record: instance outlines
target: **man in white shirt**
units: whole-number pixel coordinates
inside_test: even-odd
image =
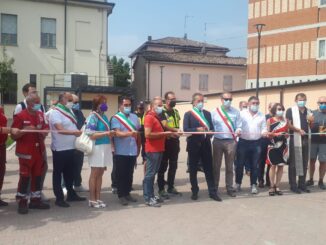
[[[61,176],[63,175],[67,191],[67,202],[76,201],[84,201],[86,199],[77,195],[73,188],[73,165],[76,137],[80,136],[81,132],[77,128],[77,121],[75,116],[71,109],[73,105],[73,96],[69,93],[63,93],[59,95],[59,102],[51,112],[49,118],[52,140],[51,148],[53,155],[53,190],[56,197],[56,201],[55,204],[60,207],[69,207],[70,205],[64,201],[64,196],[61,184]],[[71,132],[54,132],[57,130],[66,130]]]
[[[261,151],[261,138],[267,136],[267,132],[265,115],[259,111],[259,105],[260,103],[258,98],[254,96],[251,96],[248,101],[248,110],[241,111],[241,119],[242,123],[241,134],[238,145],[237,152],[236,180],[236,188],[240,192],[243,176],[245,160],[250,164],[250,174],[251,194],[258,194],[257,186],[258,164],[260,159]]]
[[[225,158],[225,178],[227,193],[229,196],[234,197],[236,196],[233,189],[233,166],[236,152],[237,142],[237,137],[239,133],[240,135],[242,125],[239,111],[231,106],[232,100],[232,93],[222,93],[221,98],[222,105],[216,108],[211,112],[212,122],[214,127],[214,131],[219,133],[214,135],[213,144],[213,167],[214,179],[217,190],[219,185],[221,167],[223,154]]]

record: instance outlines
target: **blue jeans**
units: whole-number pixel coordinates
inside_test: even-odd
[[[146,155],[147,160],[146,167],[145,176],[143,182],[143,195],[146,202],[147,202],[151,199],[150,198],[154,197],[154,182],[155,176],[157,173],[159,169],[162,160],[163,152],[147,152]]]
[[[255,184],[256,185],[257,184],[258,170],[258,166],[260,158],[261,153],[261,149],[260,140],[249,140],[239,139],[238,148],[237,147],[236,176],[236,183],[241,185],[243,177],[244,167],[245,164],[249,164],[250,168],[250,183],[251,185]]]

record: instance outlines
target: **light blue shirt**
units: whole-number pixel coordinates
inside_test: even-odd
[[[217,109],[215,109],[211,112],[212,122],[214,127],[214,131],[217,132],[225,132],[225,134],[215,134],[214,137],[220,139],[233,139],[233,137],[223,119],[217,111]],[[241,131],[242,123],[240,115],[240,112],[236,109],[232,107],[228,108],[230,109],[225,109],[234,126],[234,132],[238,132]],[[226,118],[221,108],[219,107],[221,114],[224,118]],[[232,128],[231,124],[230,127]]]
[[[137,156],[137,143],[134,137],[114,137],[115,153],[115,155],[133,156]],[[114,129],[118,129],[123,132],[127,132],[129,131],[118,119],[113,116],[111,120],[111,127],[114,131]],[[128,117],[128,118],[135,127],[137,131],[138,130],[140,129],[140,125],[138,117],[136,114],[130,113]]]

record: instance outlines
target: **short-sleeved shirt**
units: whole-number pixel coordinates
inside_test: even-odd
[[[76,124],[71,121],[68,117],[62,114],[62,113],[55,109],[53,109],[49,115],[49,119],[50,129],[54,131],[51,132],[52,141],[51,145],[51,149],[54,151],[59,151],[70,150],[75,149],[75,144],[76,136],[72,135],[67,135],[61,134],[56,132],[55,124],[60,124],[62,125],[64,130],[77,130],[77,128]]]
[[[307,109],[306,107],[303,113],[299,110],[300,120],[301,129],[308,133],[309,129],[308,123],[307,120]],[[286,118],[291,121],[292,126],[293,124],[293,119],[292,108],[288,108],[286,112]],[[293,134],[293,130],[290,130],[290,134]]]
[[[144,126],[145,130],[146,128],[150,128],[151,129],[153,133],[164,132],[164,129],[161,123],[160,124],[160,120],[157,116],[155,112],[148,112],[145,117]],[[146,152],[163,152],[165,149],[165,139],[163,136],[162,138],[154,139],[152,139],[146,138],[145,149]]]
[[[42,150],[38,152],[42,152],[45,151],[44,138],[38,133],[27,133],[16,140],[16,154],[20,157],[26,156],[30,156],[32,152],[34,152],[35,148],[37,147]],[[39,130],[48,129],[48,125],[47,125],[44,117],[44,113],[38,111],[33,114],[29,113],[27,109],[24,110],[17,114],[13,119],[12,127],[14,128],[23,129],[27,127],[34,127]]]
[[[325,133],[326,127],[326,113],[322,113],[321,111],[317,110],[315,110],[314,112],[313,110],[314,122],[311,129],[312,133],[319,133],[320,131],[320,127],[322,127],[322,129]],[[312,135],[312,143],[321,144],[326,144],[326,135]]]
[[[258,112],[254,115],[252,116],[249,110],[244,110],[246,111],[241,111],[240,116],[241,116],[242,124],[241,134],[240,138],[242,139],[249,140],[256,140],[261,139],[262,135],[262,134],[267,132],[266,120],[264,115],[260,112]]]
[[[137,154],[138,148],[136,139],[133,137],[114,137],[115,151],[115,155],[133,156],[137,156]],[[129,131],[117,118],[113,116],[111,119],[111,129],[117,129],[123,132],[129,132]],[[138,130],[140,129],[140,125],[139,120],[136,114],[130,113],[128,117],[128,118],[135,127],[137,131]]]
[[[98,116],[93,113],[92,113],[86,121],[87,121],[86,128],[88,134],[90,135],[98,131],[102,132],[111,130],[110,129],[110,124],[108,119],[106,115],[103,114],[103,115],[98,114]],[[110,140],[109,136],[105,136],[95,140],[95,145],[110,144]],[[100,116],[106,122],[107,126],[97,117]]]

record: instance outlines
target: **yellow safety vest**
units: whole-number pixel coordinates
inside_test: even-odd
[[[179,122],[181,118],[180,117],[178,110],[174,109],[173,108],[174,113],[174,117],[172,114],[170,117],[165,107],[163,111],[163,112],[166,118],[167,122],[167,126],[171,128],[179,128]]]

